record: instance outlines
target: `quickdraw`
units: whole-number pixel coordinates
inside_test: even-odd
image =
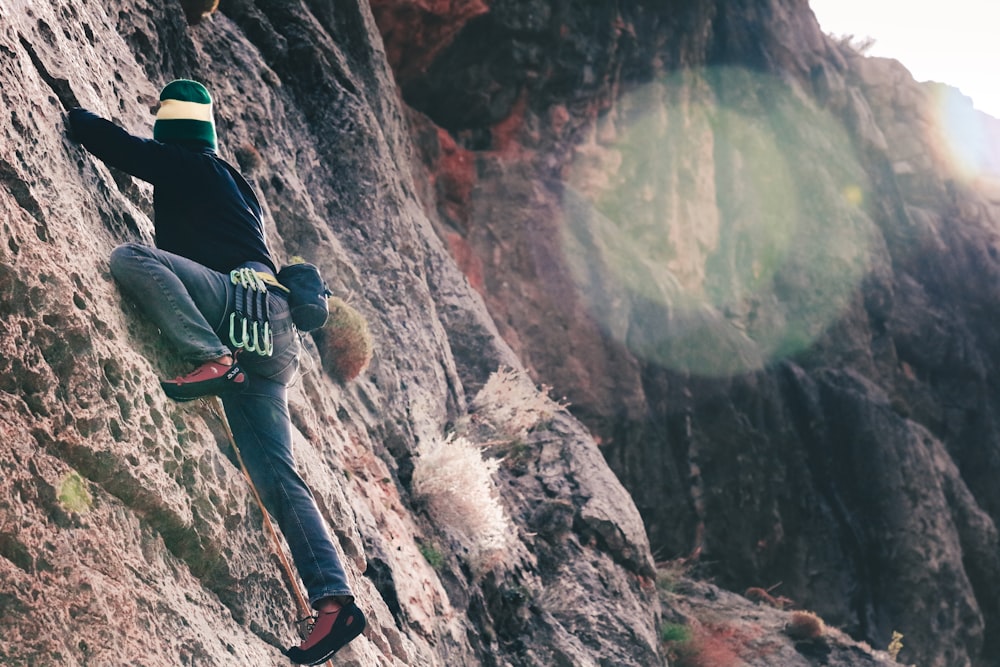
[[[230,272],[231,281],[236,287],[234,311],[229,318],[229,331],[230,341],[235,348],[257,353],[262,356],[271,356],[273,352],[273,337],[269,323],[267,292],[267,286],[255,270],[248,267],[240,267]]]

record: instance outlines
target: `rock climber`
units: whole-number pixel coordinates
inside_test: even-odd
[[[161,382],[167,397],[180,401],[215,395],[221,398],[229,425],[252,481],[285,538],[315,614],[309,634],[301,644],[284,650],[294,663],[314,665],[323,662],[362,632],[367,619],[356,605],[337,551],[311,492],[296,469],[291,446],[291,431],[286,390],[297,369],[299,345],[284,292],[274,277],[276,266],[265,240],[262,209],[248,181],[216,153],[217,140],[211,95],[200,82],[183,79],[170,82],[161,90],[152,139],[137,137],[82,107],[69,110],[70,135],[100,160],[153,185],[155,248],[130,242],[114,249],[110,258],[111,274],[183,356],[198,367],[185,376]],[[252,319],[254,335],[251,339],[246,324]]]

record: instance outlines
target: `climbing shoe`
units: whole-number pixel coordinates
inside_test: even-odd
[[[161,381],[161,386],[168,397],[177,401],[188,401],[204,396],[237,393],[246,389],[249,383],[249,377],[236,362],[229,366],[209,360],[187,375],[167,381]]]
[[[285,649],[284,654],[297,664],[317,665],[327,660],[337,651],[361,634],[366,625],[365,616],[355,604],[352,602],[335,611],[321,612],[313,618],[313,622],[305,641],[299,646]]]

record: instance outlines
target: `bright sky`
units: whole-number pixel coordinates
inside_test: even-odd
[[[972,99],[975,107],[1000,119],[1000,2],[996,0],[950,0],[943,2],[912,0],[810,0],[810,4],[824,32],[836,35],[853,35],[859,40],[870,36],[876,41],[866,55],[892,58],[902,62],[917,81],[933,80],[954,86]]]

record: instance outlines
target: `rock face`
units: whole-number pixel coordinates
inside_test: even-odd
[[[1000,554],[998,546],[1000,439],[996,385],[1000,344],[993,321],[1000,305],[998,125],[947,85],[917,83],[894,61],[866,58],[846,42],[823,35],[805,1],[640,3],[490,2],[488,8],[459,14],[449,3],[372,0],[390,54],[403,99],[413,110],[414,139],[428,177],[425,198],[451,254],[486,302],[500,333],[537,381],[552,385],[601,442],[604,455],[636,501],[658,558],[695,557],[716,581],[733,590],[780,584],[781,593],[858,638],[884,648],[895,630],[908,637],[902,658],[921,665],[993,665],[1000,661]]]
[[[949,90],[914,84],[896,64],[865,59],[821,35],[805,3],[648,3],[623,9],[591,3],[223,0],[217,13],[190,26],[213,2],[0,1],[0,333],[0,663],[14,665],[283,664],[278,647],[295,643],[296,608],[212,403],[172,404],[156,381],[186,368],[111,281],[106,257],[122,241],[152,242],[151,188],[95,160],[65,135],[64,109],[83,105],[140,134],[149,133],[159,87],[175,77],[199,78],[213,92],[223,157],[240,165],[257,187],[267,214],[269,242],[280,261],[299,254],[320,265],[335,291],[364,313],[376,343],[373,363],[359,379],[343,385],[325,375],[310,338],[291,403],[297,459],[337,540],[371,628],[336,659],[342,665],[656,665],[675,655],[658,633],[666,620],[709,629],[726,650],[691,659],[764,665],[775,654],[793,664],[888,664],[888,659],[840,633],[807,648],[781,633],[786,618],[699,583],[663,596],[654,583],[654,558],[681,557],[728,588],[772,587],[855,637],[885,648],[894,629],[905,633],[905,660],[923,665],[991,664],[998,657],[997,442],[992,376],[996,206],[929,136],[942,126],[926,102]],[[526,368],[572,403],[514,437],[483,437],[476,443],[497,462],[497,497],[512,528],[503,557],[480,563],[428,510],[411,483],[426,443],[485,433],[476,398],[500,367]],[[987,169],[992,156],[966,154]]]
[[[159,665],[286,664],[277,647],[298,643],[291,623],[298,613],[211,401],[180,405],[167,402],[156,381],[186,368],[112,282],[106,260],[116,243],[152,240],[151,187],[101,164],[65,135],[64,109],[81,104],[147,137],[159,88],[174,77],[199,78],[213,91],[222,156],[247,171],[267,211],[269,242],[280,261],[299,254],[320,265],[335,291],[364,313],[375,340],[375,359],[362,377],[344,386],[326,376],[310,339],[291,401],[297,459],[342,549],[348,572],[372,625],[336,662],[342,665],[648,665],[660,663],[653,561],[640,515],[582,424],[563,410],[508,449],[494,478],[512,530],[504,557],[476,568],[412,495],[410,486],[419,444],[443,438],[468,415],[471,399],[500,366],[520,367],[474,291],[433,231],[418,199],[407,122],[367,3],[228,1],[210,18],[191,26],[176,2],[0,2],[0,177],[2,353],[0,357],[0,660],[5,665]]]

